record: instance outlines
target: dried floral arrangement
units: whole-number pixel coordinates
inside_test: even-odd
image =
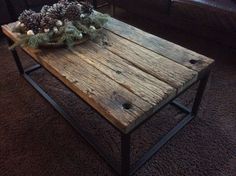
[[[59,2],[54,4],[51,6],[46,5],[42,7],[41,11],[38,13],[34,11],[30,10],[26,10],[19,16],[19,20],[16,25],[13,31],[19,33],[20,40],[14,44],[11,48],[21,45],[28,46],[33,48],[44,47],[52,47],[65,46],[71,47],[77,44],[84,42],[89,39],[95,39],[101,37],[103,25],[107,22],[108,16],[104,14],[99,13],[95,13],[92,6],[87,2],[78,2],[76,1],[70,2],[67,0],[60,0]]]

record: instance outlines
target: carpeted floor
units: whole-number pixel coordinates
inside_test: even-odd
[[[19,75],[9,52],[5,41],[1,39],[0,46],[0,162],[0,176],[96,176],[111,176],[115,175],[102,159],[98,155],[28,83]],[[143,29],[176,43],[217,60],[214,68],[197,118],[192,121],[190,125],[185,128],[163,148],[141,169],[137,172],[136,176],[168,176],[236,176],[236,50],[215,43],[160,24],[148,22],[141,18],[137,18],[121,13],[118,17]],[[69,113],[94,135],[99,143],[117,159],[119,155],[119,134],[103,121],[96,113],[45,71],[39,70],[32,75],[63,107],[67,108]],[[156,115],[150,122],[146,124],[132,136],[132,161],[143,153],[153,142],[159,138],[179,121],[182,116],[174,107],[168,107],[161,113]],[[192,96],[195,92],[195,86],[180,98],[184,103],[189,104],[193,98]],[[32,64],[28,57],[20,53],[26,66]],[[176,115],[173,119],[172,115]]]

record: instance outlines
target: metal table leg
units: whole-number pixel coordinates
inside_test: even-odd
[[[122,134],[121,132],[121,176],[129,176],[130,170],[130,134]]]
[[[196,116],[200,105],[201,103],[202,98],[207,84],[210,73],[207,73],[200,81],[199,85],[195,98],[194,103],[192,109],[192,115]]]
[[[104,2],[106,3],[101,4],[96,1],[98,0],[93,0],[93,6],[95,10],[96,8],[96,10],[103,7],[107,6],[111,3]]]
[[[24,69],[22,65],[19,57],[16,50],[14,49],[12,50],[11,51],[11,52],[15,61],[17,67],[20,74],[24,74]],[[13,43],[13,41],[7,38],[7,39],[10,47]]]
[[[96,10],[97,8],[97,0],[93,0],[93,5]]]
[[[111,14],[114,18],[115,17],[116,9],[115,3],[114,0],[111,0],[111,5],[110,3],[111,8],[110,6],[111,10]]]

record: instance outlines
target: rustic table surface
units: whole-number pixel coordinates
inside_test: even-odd
[[[190,85],[196,81],[200,75],[209,69],[213,62],[213,60],[177,45],[145,32],[141,30],[112,18],[110,18],[105,28],[105,32],[108,40],[108,44],[102,46],[93,42],[89,41],[72,49],[63,48],[57,49],[41,49],[23,48],[28,54],[71,89],[106,118],[110,122],[126,134],[156,111],[163,105],[167,103],[183,91]],[[11,31],[14,23],[2,26],[4,34],[14,41],[18,40],[17,35]]]

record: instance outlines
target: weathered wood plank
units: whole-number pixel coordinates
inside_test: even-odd
[[[108,22],[105,27],[107,29],[125,38],[142,46],[168,58],[185,66],[189,68],[199,72],[203,71],[211,65],[214,61],[211,59],[207,57],[192,51],[180,46],[163,39],[156,36],[143,31],[137,28],[120,21],[110,17]]]
[[[198,73],[197,72],[164,57],[143,47],[121,37],[108,31],[106,35],[108,39],[108,44],[105,48],[126,60],[136,67],[146,72],[176,88],[180,92],[194,82],[197,78]]]
[[[15,42],[18,40],[18,37],[17,33],[13,33],[12,30],[16,24],[16,22],[12,23],[6,25],[2,25],[1,27],[4,34],[8,37]]]
[[[63,49],[53,51],[51,49],[50,52],[41,52],[34,55],[34,59],[40,63],[55,76],[60,79],[63,83],[69,87],[77,94],[105,117],[109,121],[115,126],[125,132],[127,132],[133,128],[140,116],[141,117],[145,117],[145,113],[153,109],[154,107],[153,105],[145,101],[131,92],[114,81],[76,55],[67,55],[67,51]],[[30,51],[28,52],[32,55]]]
[[[172,98],[176,95],[176,89],[161,81],[151,75],[146,73],[139,69],[138,69],[128,62],[124,60],[118,56],[107,50],[92,42],[88,42],[79,46],[72,50],[72,52],[82,59],[88,63],[92,65],[97,69],[101,71],[102,73],[118,83],[144,100],[158,107],[163,101],[167,101]],[[69,57],[76,59],[78,58],[71,55],[73,54],[68,53]]]

